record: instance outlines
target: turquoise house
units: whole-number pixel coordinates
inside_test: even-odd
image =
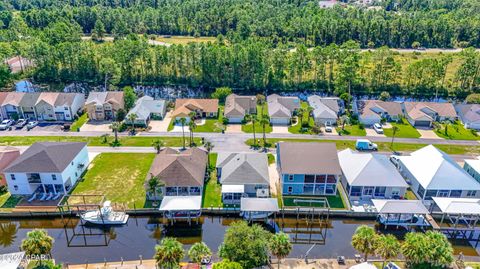
[[[342,174],[341,168],[339,162],[335,143],[311,143],[281,142],[277,144],[277,167],[280,177],[280,181],[283,195],[322,195],[336,195],[337,189],[337,184]]]

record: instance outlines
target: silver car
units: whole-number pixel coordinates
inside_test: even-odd
[[[8,120],[3,120],[0,124],[0,130],[6,130],[10,128],[14,123],[14,121],[12,120],[6,119]]]

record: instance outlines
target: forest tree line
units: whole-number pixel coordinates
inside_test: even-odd
[[[358,42],[362,48],[387,46],[394,48],[411,48],[413,43],[425,47],[437,47],[441,48],[474,46],[480,48],[480,0],[446,0],[430,1],[408,0],[395,0],[377,1],[383,9],[379,10],[351,6],[322,9],[316,0],[152,0],[8,0],[1,0],[0,8],[0,41],[8,41],[9,37],[5,33],[16,16],[20,16],[31,29],[42,30],[57,22],[64,21],[75,23],[84,34],[93,34],[95,27],[104,29],[106,33],[120,38],[130,33],[145,34],[208,36],[224,35],[232,42],[239,42],[253,37],[258,38],[274,46],[281,44],[303,44],[309,47],[324,46],[334,43],[340,45],[350,40]]]

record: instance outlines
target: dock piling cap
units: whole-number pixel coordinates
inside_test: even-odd
[[[104,202],[103,207],[110,207],[111,205],[111,201],[108,200]]]

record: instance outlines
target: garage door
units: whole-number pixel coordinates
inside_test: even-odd
[[[429,127],[431,123],[430,121],[415,121],[415,125],[414,123],[415,126],[424,127]]]
[[[288,125],[289,123],[289,119],[287,118],[271,118],[271,123],[275,125]]]

